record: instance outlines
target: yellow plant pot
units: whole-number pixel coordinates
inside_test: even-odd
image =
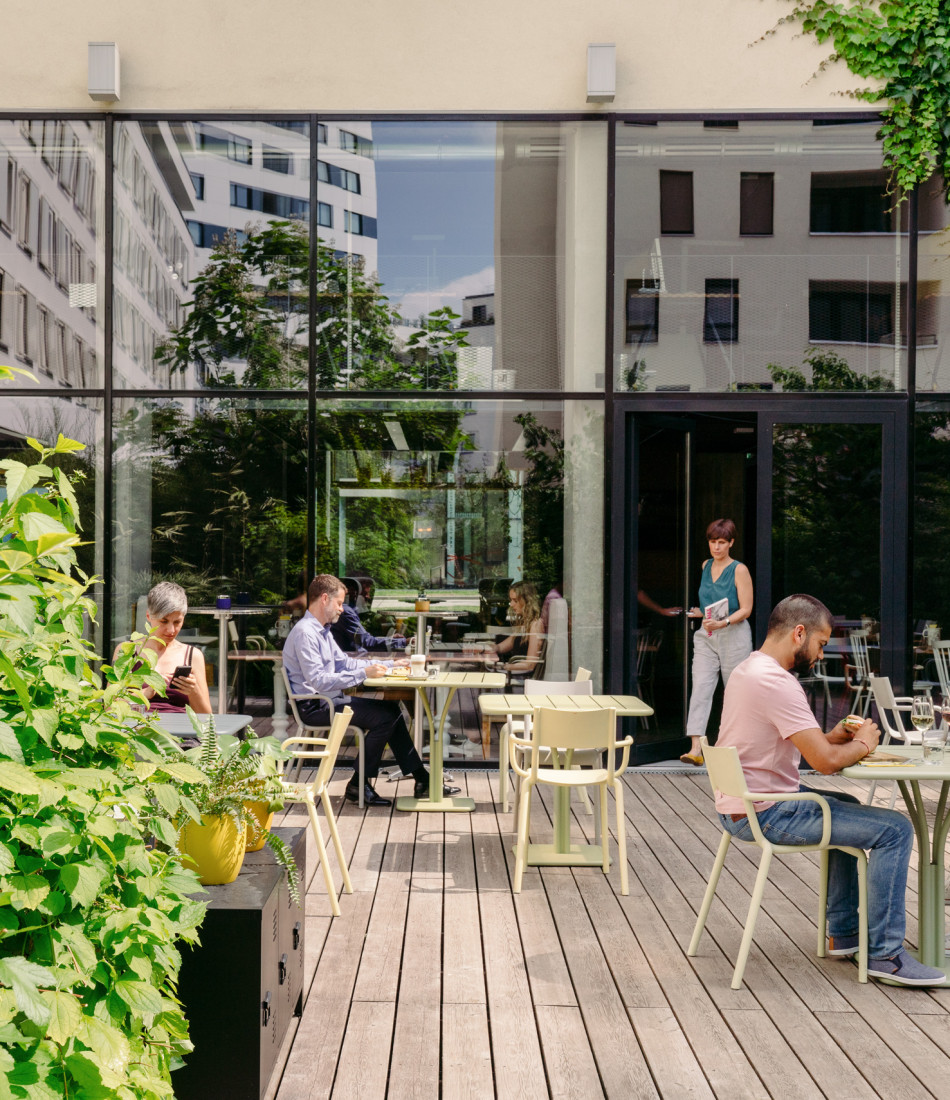
[[[179,839],[180,848],[196,865],[200,881],[204,885],[226,884],[235,881],[241,869],[245,853],[246,831],[237,829],[232,819],[228,816],[202,817],[202,824],[190,821],[182,828]]]
[[[252,852],[261,850],[266,843],[266,834],[269,830],[275,813],[268,808],[270,803],[266,801],[247,801],[244,807],[255,817],[263,830],[259,840],[254,844],[253,839],[253,830],[250,825],[246,825],[246,851]]]

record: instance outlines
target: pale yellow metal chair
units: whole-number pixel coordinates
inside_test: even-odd
[[[316,809],[316,803],[319,798],[325,814],[338,863],[342,871],[343,887],[346,893],[353,893],[347,865],[327,789],[342,740],[352,717],[352,710],[348,706],[334,716],[327,738],[299,736],[284,739],[282,747],[293,752],[295,758],[316,764],[314,774],[308,782],[281,780],[283,796],[286,801],[306,804],[324,878],[333,916],[340,916],[340,911],[333,876],[328,863],[326,848]]]
[[[788,855],[814,851],[820,851],[820,869],[817,953],[820,958],[826,955],[826,927],[829,851],[833,847],[857,858],[859,893],[859,982],[867,983],[867,860],[864,850],[830,843],[831,817],[827,801],[815,792],[781,793],[749,793],[736,748],[711,746],[703,737],[702,748],[712,791],[743,799],[754,839],[750,842],[763,849],[731,986],[739,990],[748,957],[773,855]],[[758,823],[754,803],[764,801],[773,802],[797,800],[815,802],[822,808],[823,830],[821,843],[808,845],[777,845],[767,840]],[[696,955],[727,853],[734,837],[724,830],[694,930],[687,952],[688,957]]]
[[[530,719],[515,719],[512,714],[508,714],[499,738],[499,791],[503,812],[509,812],[509,735],[513,733],[517,736],[526,736],[530,730]],[[593,694],[593,685],[589,669],[579,667],[574,681],[548,681],[531,679],[524,681],[524,695],[558,695],[567,694],[586,695]],[[518,802],[518,784],[516,778],[515,787],[515,806]],[[584,794],[588,812],[592,812],[591,805]]]
[[[302,736],[311,733],[328,732],[331,728],[335,713],[335,706],[329,697],[320,693],[306,694],[296,694],[292,692],[286,668],[282,664],[281,671],[289,705],[298,729],[298,733]],[[301,717],[297,703],[306,700],[319,700],[327,705],[329,714],[327,725],[310,725]],[[350,725],[347,731],[355,737],[358,757],[359,807],[364,809],[365,770],[364,729],[354,725]],[[299,778],[300,763],[298,762],[297,773]]]
[[[573,711],[540,707],[533,716],[530,740],[509,734],[512,766],[521,780],[517,812],[516,860],[513,892],[520,893],[527,858],[531,797],[535,786],[542,782],[567,791],[578,786],[598,786],[600,798],[600,829],[603,871],[608,874],[610,865],[607,823],[607,788],[613,789],[616,804],[618,857],[620,863],[621,895],[629,894],[622,775],[627,766],[632,739],[629,735],[621,741],[616,740],[616,709]],[[606,766],[581,770],[571,767],[574,752],[599,752]],[[569,801],[565,799],[559,814],[569,816]],[[556,832],[559,824],[566,831],[569,827],[569,820],[555,821]],[[542,761],[549,759],[551,767],[541,767]],[[617,750],[621,750],[621,760],[617,760]],[[522,753],[528,764],[522,763]]]
[[[879,743],[881,747],[887,746],[893,739],[903,743],[921,745],[923,735],[915,729],[906,729],[901,714],[910,712],[914,699],[910,696],[895,697],[889,677],[870,674],[870,689],[877,708],[879,723],[885,732]],[[865,804],[872,805],[876,790],[877,781],[871,784]],[[892,781],[892,792],[888,808],[894,808],[897,794],[897,783]]]

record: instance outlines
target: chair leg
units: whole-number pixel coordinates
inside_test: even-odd
[[[859,894],[859,945],[858,962],[859,972],[858,979],[859,983],[868,983],[868,905],[867,882],[867,858],[863,850],[857,857],[857,863]]]
[[[353,893],[347,864],[339,835],[336,821],[329,798],[328,792],[324,789],[321,794],[321,801],[329,827],[332,841],[336,855],[342,874],[344,889],[347,894]]]
[[[827,913],[828,879],[830,858],[828,849],[822,849],[820,853],[818,915],[817,926],[817,956],[821,958],[826,957]]]
[[[364,791],[366,783],[365,774],[365,755],[364,734],[361,729],[356,734],[358,757],[358,805],[361,810],[365,807]]]
[[[727,832],[723,831],[720,843],[704,896],[687,952],[687,956],[695,956],[717,887],[720,876],[732,838]]]
[[[599,785],[599,812],[596,820],[600,837],[594,840],[598,843],[602,846],[602,864],[605,874],[609,872],[610,867],[608,821],[607,790],[606,783]]]
[[[503,812],[509,812],[509,748],[508,735],[510,731],[508,723],[502,728],[499,741],[499,792]]]
[[[533,786],[529,781],[521,785],[518,808],[518,828],[517,832],[515,874],[513,888],[513,893],[521,893],[523,875],[526,863],[530,814],[530,804]]]
[[[741,988],[744,971],[753,940],[755,927],[767,879],[772,856],[771,848],[764,848],[748,913],[733,978],[731,985],[733,989]]]
[[[482,735],[482,744],[483,760],[488,759],[490,747],[490,721],[487,717],[482,719],[482,727],[481,731]]]
[[[617,830],[618,858],[620,865],[621,895],[625,896],[629,894],[628,865],[626,849],[626,837],[624,803],[622,784],[622,780],[615,777],[614,781],[617,818]]]
[[[331,869],[328,862],[326,849],[315,805],[311,798],[307,798],[307,805],[323,874],[325,885],[331,906],[332,916],[340,916],[340,911]]]

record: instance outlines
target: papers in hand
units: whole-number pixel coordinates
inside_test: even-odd
[[[704,607],[704,618],[719,621],[723,621],[727,618],[729,613],[728,604],[728,598],[724,598]]]

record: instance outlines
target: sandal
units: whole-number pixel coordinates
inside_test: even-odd
[[[697,766],[702,766],[704,763],[704,759],[701,752],[695,755],[692,755],[688,753],[681,755],[679,759],[681,762],[691,764]]]

